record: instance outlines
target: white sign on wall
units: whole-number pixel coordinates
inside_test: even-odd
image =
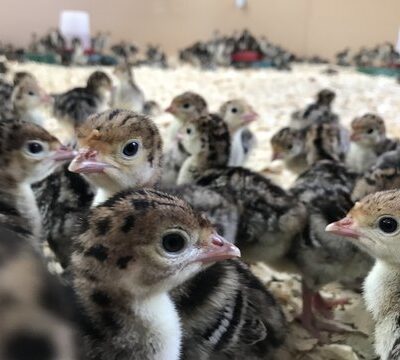
[[[239,8],[244,8],[246,6],[247,2],[247,0],[235,0],[236,6]]]
[[[90,18],[88,13],[84,11],[77,11],[67,10],[61,12],[60,19],[60,30],[62,34],[67,40],[70,46],[72,39],[77,37],[81,39],[83,47],[86,49],[91,47],[90,26]]]

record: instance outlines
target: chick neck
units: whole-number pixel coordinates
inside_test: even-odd
[[[96,206],[101,203],[107,200],[113,196],[117,193],[129,189],[150,188],[154,188],[158,182],[160,178],[161,174],[161,168],[153,162],[153,166],[148,165],[147,172],[148,170],[147,177],[143,176],[140,178],[136,177],[132,174],[128,176],[126,174],[122,173],[119,175],[122,180],[125,176],[125,181],[112,181],[102,182],[102,185],[95,185],[96,193],[92,203],[92,207]],[[146,172],[146,168],[142,173],[142,175]]]
[[[208,152],[199,153],[194,155],[189,156],[184,162],[181,167],[177,180],[177,185],[181,185],[193,182],[198,178],[199,178],[201,174],[212,167],[208,160]]]
[[[96,193],[91,206],[94,207],[104,202],[120,191],[124,190],[122,189],[124,188],[112,189],[108,189],[100,187],[98,189],[97,187]]]
[[[377,321],[384,317],[390,316],[391,312],[395,312],[399,311],[398,296],[400,289],[400,265],[379,259],[377,259],[372,269],[364,281],[364,296],[368,310],[371,312],[376,322]]]
[[[117,282],[109,282],[103,283],[104,279],[98,278],[98,274],[87,270],[87,265],[75,259],[73,263],[74,281],[74,289],[84,309],[84,313],[88,316],[96,331],[105,334],[108,339],[106,347],[111,346],[115,350],[122,349],[126,350],[130,349],[135,350],[139,349],[142,357],[148,359],[152,358],[178,360],[180,353],[180,346],[182,334],[180,320],[174,305],[167,291],[155,291],[144,294],[137,294],[131,289],[127,288],[126,284],[122,285]],[[102,325],[105,321],[105,311],[98,305],[102,306],[106,302],[108,318],[107,326]],[[156,342],[156,355],[154,348],[148,345],[149,338]],[[87,279],[90,273],[91,280]]]

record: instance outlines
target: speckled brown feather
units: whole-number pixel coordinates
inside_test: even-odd
[[[75,88],[54,97],[54,113],[57,118],[62,121],[66,120],[70,122],[75,126],[82,124],[86,119],[90,115],[103,110],[108,107],[107,100],[103,95],[104,90],[111,92],[112,86],[112,82],[108,75],[100,71],[95,71],[88,79],[86,87],[82,88]]]
[[[93,115],[88,118],[83,125],[78,128],[77,133],[80,148],[88,147],[102,152],[105,154],[111,154],[112,149],[117,145],[122,144],[131,139],[140,140],[144,148],[147,152],[147,160],[154,171],[153,182],[146,185],[152,187],[158,180],[161,175],[162,159],[162,140],[157,127],[153,121],[148,117],[131,111],[121,110],[110,110],[102,113]]]
[[[178,118],[176,119],[183,121],[183,122],[195,119],[208,114],[208,108],[206,100],[200,95],[191,91],[187,91],[175,97],[172,101],[170,106],[173,110],[173,114]],[[192,107],[191,111],[185,114],[181,109],[181,107],[186,104],[190,104]]]
[[[151,354],[159,352],[159,329],[154,329],[146,319],[147,315],[142,316],[132,310],[132,304],[159,292],[156,288],[170,277],[175,276],[185,268],[185,264],[177,259],[166,259],[161,250],[157,250],[163,233],[172,228],[177,228],[189,234],[199,233],[192,246],[201,246],[214,230],[206,219],[196,213],[183,201],[166,194],[152,190],[122,191],[100,206],[92,210],[82,226],[82,231],[77,240],[77,248],[72,261],[72,269],[74,276],[74,287],[91,325],[90,330],[86,332],[89,359],[152,359]],[[130,276],[135,276],[139,282],[134,285],[129,282]]]
[[[351,127],[354,133],[355,132],[361,132],[366,130],[370,128],[375,129],[381,134],[386,134],[386,130],[385,125],[383,118],[378,115],[370,113],[367,113],[360,117],[356,117],[351,123]]]
[[[25,198],[30,194],[20,194],[19,186],[32,176],[36,166],[41,164],[41,160],[32,159],[28,160],[22,153],[24,144],[29,140],[38,140],[43,142],[49,144],[49,148],[54,150],[60,146],[58,140],[51,135],[45,130],[37,125],[17,120],[4,120],[0,122],[0,165],[3,169],[0,175],[0,181],[1,187],[0,194],[1,212],[0,222],[6,227],[33,241],[37,240],[33,235],[39,236],[39,234],[34,234],[34,228],[38,227],[39,218],[32,218],[36,204],[30,202],[32,199]]]
[[[390,151],[384,154],[377,160],[376,164],[369,169],[366,173],[357,180],[352,193],[352,200],[355,201],[359,200],[365,196],[375,192],[399,188],[400,186],[400,149],[394,151]]]
[[[67,290],[60,284],[59,279],[49,274],[41,257],[26,241],[15,233],[7,230],[0,226],[0,331],[1,335],[0,342],[0,358],[5,359],[38,358],[50,358],[78,360],[80,348],[76,330],[72,323],[75,319],[74,308]]]
[[[230,137],[227,125],[225,123],[218,115],[211,114],[192,121],[187,124],[188,125],[193,124],[200,138],[201,144],[201,152],[196,155],[196,160],[192,162],[190,170],[193,174],[192,177],[194,180],[200,177],[206,170],[214,168],[227,166],[230,153]],[[185,150],[190,152],[190,148]]]

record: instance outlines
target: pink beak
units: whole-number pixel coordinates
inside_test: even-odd
[[[97,156],[97,150],[85,149],[80,151],[78,155],[72,161],[69,166],[69,171],[77,173],[101,173],[107,168],[113,167],[113,165],[104,162],[98,161]]]
[[[360,136],[357,134],[352,133],[350,137],[350,140],[356,142],[360,140]]]
[[[246,113],[241,116],[241,119],[246,123],[250,123],[254,121],[258,118],[259,114],[258,113],[254,111],[249,111],[251,112]]]
[[[272,156],[271,161],[279,160],[283,158],[283,155],[280,153],[273,153]]]
[[[184,135],[182,133],[178,132],[176,135],[176,140],[181,141],[184,139]]]
[[[223,238],[216,234],[212,234],[209,240],[209,242],[200,249],[200,253],[194,258],[193,262],[201,262],[205,264],[220,261],[237,257],[241,256],[240,250],[233,244],[227,241]]]
[[[165,109],[165,113],[166,112],[173,114],[175,113],[175,109],[174,106],[171,105]]]
[[[53,102],[53,98],[49,95],[47,93],[43,92],[41,95],[41,102],[45,104],[52,104]]]
[[[58,161],[64,161],[73,159],[77,154],[77,151],[71,149],[67,147],[62,145],[55,153],[52,157],[53,160]]]
[[[356,239],[360,238],[360,234],[357,230],[356,225],[354,221],[351,217],[346,217],[336,222],[332,223],[327,226],[325,230],[328,232],[332,232],[333,234],[341,236]]]

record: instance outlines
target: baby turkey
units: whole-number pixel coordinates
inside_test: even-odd
[[[159,181],[162,170],[162,144],[159,132],[153,121],[142,115],[127,111],[113,110],[100,115],[90,117],[78,130],[78,138],[79,154],[70,165],[70,170],[81,174],[98,190],[93,204],[98,204],[117,192],[130,187],[154,187]],[[229,240],[233,241],[236,230],[236,209],[219,195],[195,186],[175,187],[164,188],[166,190],[182,197],[196,209],[205,213],[212,222]],[[225,127],[226,135],[229,139],[225,124],[218,118]]]
[[[343,164],[331,161],[320,161],[299,177],[291,189],[293,196],[307,207],[308,213],[308,223],[303,232],[299,233],[294,241],[289,256],[300,270],[303,280],[303,311],[301,317],[302,323],[313,335],[318,336],[318,330],[322,329],[331,330],[339,330],[335,325],[326,323],[324,319],[319,319],[314,316],[313,309],[317,310],[322,316],[329,317],[329,308],[333,305],[347,302],[343,300],[337,300],[329,304],[317,293],[322,286],[335,281],[354,282],[364,278],[372,266],[372,260],[369,255],[347,241],[343,237],[326,233],[325,228],[328,224],[343,217],[353,205],[350,197],[356,174],[350,172]]]
[[[150,360],[156,359],[165,360],[180,359],[182,331],[178,313],[168,293],[215,262],[240,256],[240,251],[233,245],[217,235],[209,222],[203,217],[196,213],[183,200],[152,190],[132,190],[119,193],[101,205],[91,210],[82,228],[82,232],[77,239],[77,250],[73,255],[71,267],[75,292],[90,324],[85,335],[87,350],[87,359]]]
[[[318,92],[316,96],[316,101],[307,106],[304,110],[293,112],[291,119],[290,127],[294,128],[299,129],[309,126],[316,123],[326,122],[331,123],[338,123],[338,116],[332,112],[331,106],[336,96],[335,92],[331,90],[327,89],[323,89]]]
[[[124,63],[117,66],[114,70],[114,74],[119,81],[119,86],[118,86],[114,96],[114,102],[113,106],[117,108],[135,111],[139,113],[143,113],[145,104],[145,98],[142,90],[138,86],[135,81],[133,73],[131,66],[127,63]]]
[[[49,103],[50,99],[40,87],[36,78],[31,73],[25,72],[18,72],[14,74],[13,85],[4,82],[0,84],[0,118],[12,118],[18,115],[36,115],[34,118],[40,117],[38,120],[42,120],[43,116],[41,113],[39,117],[37,109],[45,103]],[[32,116],[28,116],[28,121],[32,120]],[[21,83],[25,83],[21,88],[20,83]],[[29,91],[33,93],[33,95],[29,95]],[[37,124],[42,121],[36,121]]]
[[[0,177],[1,188],[0,193],[0,214],[0,224],[24,237],[31,238],[33,242],[41,238],[41,218],[31,186],[34,183],[43,179],[50,174],[64,161],[73,158],[73,152],[61,145],[59,141],[38,125],[18,120],[9,119],[0,122],[0,164],[2,169]]]
[[[319,160],[330,160],[339,161],[344,158],[344,153],[341,130],[336,124],[330,123],[315,124],[301,129],[295,129],[287,127],[280,129],[271,139],[271,144],[273,153],[272,160],[283,160],[287,168],[294,173],[299,175]]]
[[[374,165],[366,171],[364,175],[358,178],[354,187],[352,194],[352,200],[357,201],[361,199],[365,196],[380,191],[388,190],[400,188],[400,148],[395,149],[397,150],[389,151],[380,156]]]
[[[400,327],[399,323],[400,309],[399,295],[400,291],[400,272],[399,243],[400,237],[399,233],[400,227],[400,190],[390,190],[369,195],[357,202],[344,218],[327,226],[326,230],[331,233],[336,234],[351,241],[356,246],[372,255],[376,260],[375,264],[365,280],[364,285],[364,299],[368,309],[371,313],[375,322],[375,351],[382,360],[394,360],[400,358]]]
[[[200,117],[208,114],[208,109],[207,104],[203,97],[193,92],[186,92],[175,97],[166,111],[174,115],[175,121],[170,125],[166,142],[167,144],[171,144],[169,148],[166,149],[166,153],[164,159],[164,166],[162,178],[162,184],[165,186],[175,185],[176,183],[179,171],[183,163],[188,156],[177,136],[180,129],[189,121],[198,119]]]
[[[196,180],[208,169],[213,168],[223,167],[228,165],[230,152],[230,135],[226,123],[217,115],[211,114],[188,122],[178,135],[181,139],[182,144],[187,153],[190,154],[181,167],[177,181],[178,185],[183,184],[192,183]]]
[[[284,340],[286,329],[286,323],[279,307],[275,301],[244,264],[237,262],[225,262],[214,265],[173,291],[173,298],[181,315],[185,333],[183,345],[183,359],[197,358],[202,359],[237,355],[238,360],[244,354],[260,359],[273,352]],[[97,116],[92,116],[81,127],[78,132],[78,142],[80,153],[70,166],[71,170],[81,173],[93,184],[101,190],[96,197],[96,201],[103,201],[115,192],[131,187],[139,188],[156,184],[160,176],[162,151],[160,134],[152,121],[148,117],[127,111],[109,111]],[[214,211],[218,211],[218,216],[226,216],[231,210],[224,205],[228,203],[219,195],[210,190],[202,188],[184,188],[183,195],[194,201],[195,205],[208,214],[216,218]],[[262,308],[262,313],[254,312],[255,307]],[[235,308],[240,312],[237,318],[233,311]],[[217,205],[209,204],[210,197]],[[173,191],[182,196],[180,189]]]
[[[255,136],[248,127],[250,124],[258,118],[258,114],[253,109],[245,100],[235,99],[226,102],[222,104],[219,110],[219,114],[226,123],[228,127],[231,138],[231,150],[228,165],[231,166],[242,166],[246,161],[251,151],[256,145],[256,141]]]
[[[109,76],[105,73],[101,71],[94,71],[88,79],[86,87],[81,87],[72,89],[64,93],[55,96],[54,109],[54,113],[58,120],[67,127],[73,126],[74,127],[78,126],[91,114],[108,109],[111,103],[112,93],[112,82]]]
[[[352,121],[351,126],[352,130],[350,148],[346,158],[346,165],[352,170],[362,174],[372,166],[380,155],[386,152],[397,149],[398,142],[387,138],[384,120],[378,115],[368,113],[364,115],[356,118]]]
[[[182,143],[188,153],[192,154],[185,162],[181,169],[178,180],[179,183],[193,182],[220,195],[237,208],[239,216],[239,226],[235,241],[239,244],[247,260],[273,262],[282,260],[290,248],[294,235],[301,231],[306,219],[305,207],[280,187],[275,185],[269,180],[258,174],[240,167],[228,167],[230,137],[225,123],[219,118],[211,114],[188,123],[182,133]]]
[[[50,96],[45,93],[44,90],[39,87],[36,80],[29,77],[25,77],[18,82],[14,87],[11,99],[13,107],[14,116],[21,120],[34,123],[43,126],[46,118],[46,116],[42,109],[45,105],[49,105],[52,101]]]

